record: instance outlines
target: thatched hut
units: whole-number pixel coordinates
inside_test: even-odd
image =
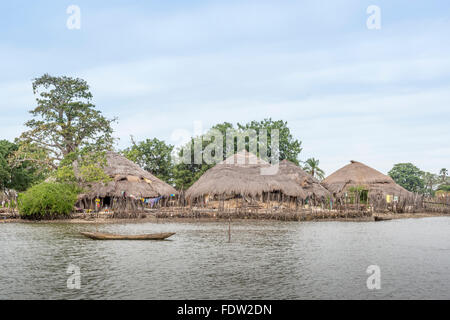
[[[242,151],[221,162],[204,173],[186,192],[186,199],[193,205],[221,208],[255,207],[266,208],[275,204],[287,206],[291,208],[312,199],[316,200],[323,199],[329,194],[314,178],[308,176],[302,169],[287,161],[281,162],[277,171],[272,174],[263,171],[271,166],[267,162],[246,151]]]
[[[284,160],[280,162],[279,173],[283,176],[292,180],[303,189],[308,199],[311,199],[317,202],[323,202],[331,198],[331,193],[319,183],[321,182],[306,172],[300,167],[288,160]]]
[[[362,163],[352,160],[351,163],[338,170],[322,181],[322,185],[332,193],[340,202],[363,203],[374,205],[379,204],[383,205],[395,202],[410,200],[414,195],[399,185],[390,177]]]
[[[132,210],[137,203],[149,203],[154,204],[157,202],[163,203],[177,194],[177,191],[171,186],[140,167],[120,154],[112,152],[106,152],[106,165],[103,171],[113,180],[106,183],[95,183],[85,188],[89,191],[79,196],[78,206],[82,208],[88,208],[92,209],[97,206],[96,201],[100,201],[100,207],[104,207],[123,209],[131,208]]]

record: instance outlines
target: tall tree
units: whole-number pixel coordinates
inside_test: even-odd
[[[113,143],[112,130],[111,124],[117,120],[105,118],[92,102],[92,95],[86,81],[78,78],[64,77],[56,77],[46,74],[34,80],[32,85],[34,94],[39,96],[36,98],[37,106],[30,112],[34,118],[24,124],[30,129],[20,136],[21,146],[17,158],[22,161],[31,160],[45,164],[54,169],[58,168],[58,163],[64,159],[69,154],[83,150],[98,151],[110,149]],[[32,152],[32,150],[45,150],[45,155]]]
[[[272,130],[276,129],[279,130],[279,147],[278,145],[279,159],[280,161],[286,159],[298,165],[299,165],[298,157],[302,150],[301,144],[303,143],[300,140],[294,139],[286,121],[280,120],[275,121],[270,118],[259,121],[252,121],[244,125],[238,123],[238,128],[241,130],[252,129],[256,131],[259,136],[262,130],[267,130],[268,137],[267,144],[268,156],[271,157],[272,155],[271,144],[271,136]]]
[[[430,196],[434,196],[435,191],[436,187],[439,182],[439,176],[435,174],[433,174],[429,172],[423,172],[422,175],[422,179],[424,183],[423,193]]]
[[[172,152],[175,146],[166,144],[165,142],[157,139],[148,139],[136,143],[132,137],[132,146],[122,151],[123,155],[143,168],[169,184],[173,182],[173,167]]]
[[[305,161],[305,163],[304,170],[312,176],[319,179],[319,180],[323,180],[325,175],[325,172],[321,169],[319,167],[320,160],[314,158],[310,158]]]
[[[395,164],[393,168],[387,173],[395,182],[403,187],[409,191],[414,192],[419,192],[423,191],[424,186],[424,182],[422,177],[424,173],[418,168],[411,163],[398,163],[400,164]]]

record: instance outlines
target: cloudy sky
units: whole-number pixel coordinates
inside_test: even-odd
[[[322,168],[329,174],[352,160],[361,161],[385,173],[397,162],[412,162],[422,169],[433,172],[450,165],[450,2],[445,0],[389,0],[233,1],[174,0],[168,1],[49,1],[9,0],[0,2],[0,138],[15,139],[24,129],[23,123],[31,117],[28,112],[35,104],[31,86],[32,79],[46,73],[84,78],[90,84],[95,104],[109,117],[117,116],[116,135],[120,140],[118,147],[128,146],[130,134],[139,139],[157,137],[175,145],[174,133],[183,130],[193,131],[194,121],[201,121],[204,129],[223,121],[243,123],[268,117],[287,120],[295,137],[303,142],[302,160],[312,156],[320,159]],[[66,25],[69,14],[65,11],[72,3],[81,9],[81,30],[69,30]],[[367,29],[367,7],[377,5],[381,11],[381,30]]]

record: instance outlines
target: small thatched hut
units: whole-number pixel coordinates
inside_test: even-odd
[[[336,198],[341,199],[353,197],[356,191],[359,195],[359,199],[355,199],[358,203],[361,201],[373,204],[382,202],[384,204],[411,198],[413,194],[394,182],[392,178],[378,171],[359,162],[351,160],[351,163],[338,170],[322,181],[322,185],[332,193]]]
[[[290,207],[297,206],[309,200],[316,200],[323,199],[330,193],[313,178],[308,176],[302,169],[287,161],[281,162],[277,171],[272,174],[263,171],[271,166],[267,162],[246,151],[241,151],[218,164],[204,173],[186,192],[186,198],[191,204],[218,208],[255,207],[266,208],[276,203]]]
[[[106,183],[96,183],[87,187],[88,192],[79,196],[78,206],[82,208],[95,208],[96,204],[96,199],[100,200],[100,207],[106,206],[110,208],[116,208],[127,209],[131,203],[131,209],[136,203],[142,202],[142,199],[149,200],[152,205],[156,202],[152,199],[162,200],[162,202],[177,194],[177,191],[171,186],[140,167],[138,165],[119,154],[112,152],[106,152],[106,159],[107,164],[103,171],[113,180]]]

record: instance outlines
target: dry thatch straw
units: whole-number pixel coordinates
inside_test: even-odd
[[[256,197],[268,192],[279,192],[287,196],[295,197],[300,199],[304,199],[313,194],[317,194],[318,197],[327,196],[328,191],[321,187],[318,181],[311,177],[294,164],[287,161],[281,162],[278,171],[271,175],[262,174],[262,168],[270,168],[270,164],[250,153],[246,151],[241,151],[218,164],[204,173],[186,192],[186,198],[194,199],[205,195],[214,196],[232,196],[239,195],[243,196]]]
[[[140,167],[138,165],[119,154],[112,152],[106,152],[106,158],[107,164],[103,171],[114,180],[105,184],[101,183],[95,183],[89,188],[89,192],[80,197],[91,199],[97,197],[103,198],[106,197],[121,197],[123,192],[128,196],[134,196],[137,198],[149,198],[161,196],[169,196],[178,193],[174,188]]]
[[[338,170],[322,181],[322,185],[336,196],[341,196],[343,192],[347,192],[350,187],[357,187],[361,186],[366,188],[371,193],[376,193],[383,194],[411,196],[411,193],[399,185],[395,183],[392,178],[382,173],[359,162],[351,160],[351,163]]]
[[[296,182],[296,184],[301,186],[301,187],[308,197],[313,197],[318,200],[324,200],[331,197],[331,193],[327,189],[322,186],[318,180],[293,163],[287,160],[283,160],[280,164],[280,174]]]

